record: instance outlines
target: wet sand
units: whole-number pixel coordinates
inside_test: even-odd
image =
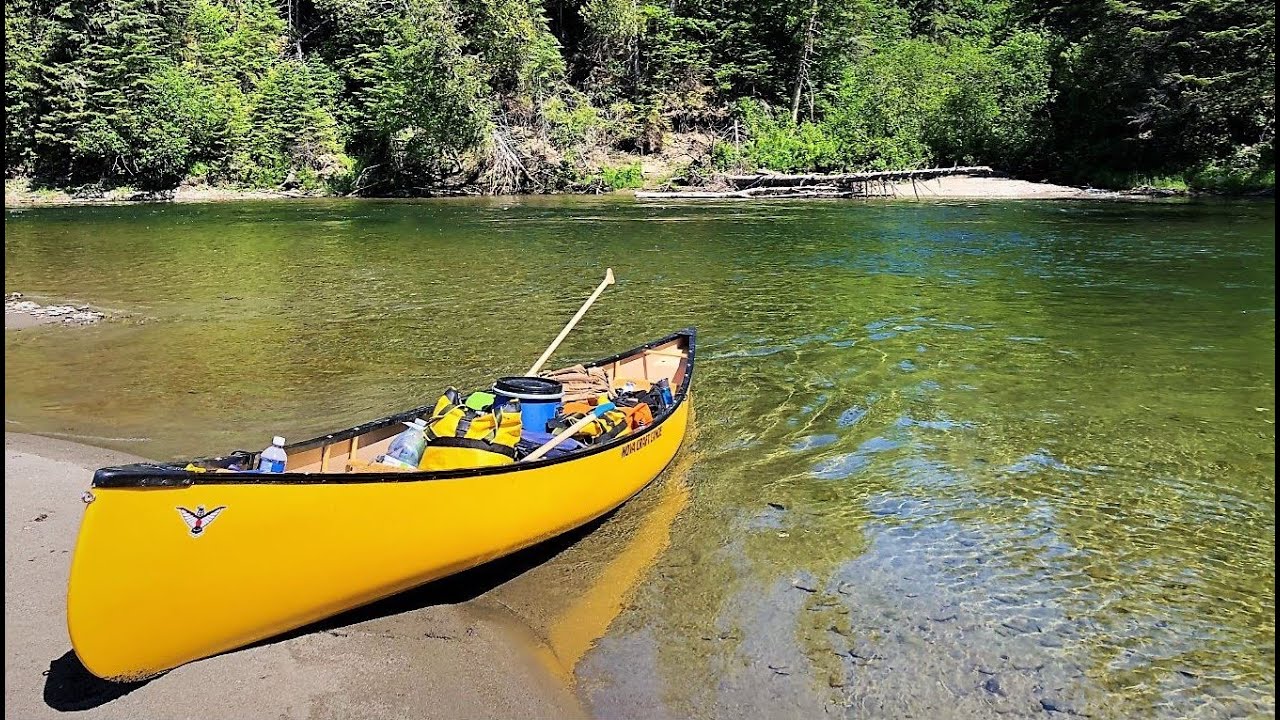
[[[38,316],[27,313],[6,311],[5,314],[5,330],[20,330],[38,326],[57,323],[58,321],[54,318]]]
[[[96,467],[139,460],[124,454],[44,437],[5,433],[5,717],[50,719],[70,710],[85,718],[401,718],[577,718],[585,715],[571,691],[546,670],[535,632],[521,626],[501,602],[482,596],[505,578],[489,574],[436,583],[276,640],[190,664],[141,684],[111,684],[88,675],[71,651],[65,625],[65,595],[69,564],[83,505],[80,499]]]

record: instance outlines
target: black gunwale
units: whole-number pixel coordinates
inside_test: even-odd
[[[103,468],[96,471],[92,483],[93,488],[169,488],[196,485],[230,485],[332,484],[414,482],[485,477],[546,467],[595,455],[636,440],[658,430],[686,400],[692,383],[695,361],[696,328],[688,327],[629,350],[589,362],[588,366],[604,365],[684,337],[687,353],[685,378],[670,406],[657,416],[652,424],[637,433],[624,435],[597,446],[554,458],[543,458],[532,462],[490,467],[428,472],[378,473],[286,473],[262,474],[193,472],[177,467],[182,461],[171,465],[147,463]],[[324,444],[340,441],[430,412],[434,405],[426,405],[360,424],[347,429],[286,446],[287,451],[308,450]]]

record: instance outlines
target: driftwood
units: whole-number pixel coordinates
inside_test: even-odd
[[[852,197],[854,192],[846,190],[841,190],[834,186],[815,186],[801,187],[760,187],[729,191],[676,191],[670,192],[636,191],[635,196],[640,199],[700,199],[774,197],[799,198],[804,197]]]
[[[771,173],[760,173],[752,175],[733,175],[723,178],[731,185],[739,189],[751,187],[785,187],[815,184],[838,185],[882,181],[915,180],[925,180],[939,177],[960,175],[971,176],[988,176],[994,174],[992,168],[985,166],[968,166],[970,167],[933,168],[916,170],[886,171],[840,174],[809,174],[795,175]]]
[[[972,166],[913,170],[834,174],[787,174],[763,172],[752,175],[730,175],[717,178],[721,187],[727,185],[732,189],[717,191],[707,189],[680,191],[640,191],[635,194],[638,199],[717,199],[740,198],[808,198],[812,197],[835,198],[880,196],[897,194],[891,184],[904,181],[917,181],[949,176],[985,177],[998,174],[988,166]]]

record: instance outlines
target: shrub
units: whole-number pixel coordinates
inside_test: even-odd
[[[616,190],[643,187],[644,181],[641,163],[637,162],[629,165],[602,168],[601,173],[604,184],[611,189]]]

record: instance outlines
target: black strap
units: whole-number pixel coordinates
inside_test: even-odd
[[[547,422],[546,431],[553,435],[558,435],[571,427],[587,415],[583,413],[571,413],[559,416]]]
[[[621,422],[613,425],[605,430],[597,439],[596,445],[605,440],[610,440],[618,437],[627,430],[629,425],[625,418]]]
[[[516,456],[516,448],[487,442],[477,439],[454,437],[439,437],[430,444],[435,447],[452,447],[478,450],[503,455],[514,460]]]
[[[486,442],[492,443],[496,438],[497,434],[502,422],[502,408],[499,406],[493,410],[494,423],[490,432],[482,439]]]

